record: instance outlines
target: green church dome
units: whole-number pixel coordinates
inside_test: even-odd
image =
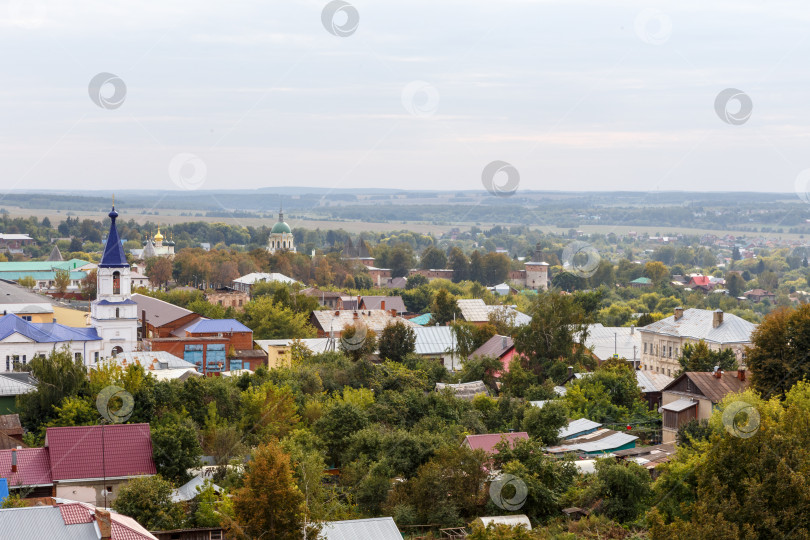
[[[280,222],[275,223],[270,232],[274,234],[279,233],[291,233],[291,229],[288,224],[282,221],[278,221]]]

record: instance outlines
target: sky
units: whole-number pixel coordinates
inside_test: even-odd
[[[278,1],[75,1],[7,0],[0,4],[0,191],[35,189],[243,189],[294,186],[463,190],[483,189],[482,174],[493,160],[510,164],[517,177],[500,173],[491,181],[530,190],[750,191],[791,192],[807,197],[810,163],[810,10],[802,2],[750,1],[476,0]]]

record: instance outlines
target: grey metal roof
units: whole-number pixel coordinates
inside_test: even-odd
[[[202,490],[206,480],[200,473],[192,478],[189,482],[178,488],[173,491],[172,498],[173,502],[188,501],[193,499],[199,494],[198,487]],[[220,493],[223,489],[217,485],[212,483],[215,493]]]
[[[138,315],[140,319],[141,311],[145,311],[147,323],[157,327],[164,325],[173,321],[194,313],[190,310],[175,305],[158,299],[137,293],[130,296],[138,305]]]
[[[641,357],[641,335],[635,327],[605,327],[601,323],[588,325],[585,346],[592,351],[601,360],[611,359],[614,353],[624,358],[630,360]],[[577,334],[573,337],[577,340],[581,337]]]
[[[447,326],[429,326],[427,327],[417,327],[413,328],[416,337],[415,348],[416,353],[422,355],[437,355],[446,353],[454,348],[455,342],[451,327]]]
[[[662,373],[657,373],[651,370],[636,370],[635,372],[637,380],[637,383],[642,393],[660,392],[675,379]]]
[[[569,421],[567,426],[560,428],[559,432],[560,438],[565,438],[575,434],[590,430],[599,428],[602,424],[590,420],[585,418],[574,420]]]
[[[23,382],[1,375],[0,376],[0,396],[14,396],[24,394],[32,391],[36,389],[36,387],[30,384]]]
[[[98,540],[95,530],[94,523],[80,523],[73,525],[66,525],[59,507],[49,506],[35,507],[0,509],[0,535],[4,538],[13,538],[17,540]],[[12,532],[14,536],[4,536]]]
[[[723,313],[723,322],[717,328],[713,328],[713,319],[714,311],[692,308],[685,309],[680,319],[676,321],[674,315],[663,319],[638,329],[639,332],[680,337],[684,337],[716,343],[749,343],[751,334],[756,329],[756,325],[730,313]]]
[[[5,304],[21,305],[29,305],[33,304],[38,305],[50,305],[54,303],[50,298],[33,292],[17,284],[0,281],[0,305],[3,305],[2,309],[6,309]]]
[[[698,404],[698,402],[688,398],[679,399],[662,406],[663,409],[674,412],[680,412]]]
[[[638,439],[636,436],[621,432],[614,432],[597,440],[586,442],[575,442],[583,438],[573,440],[560,446],[547,448],[547,451],[551,453],[572,452],[576,451],[589,453],[600,452],[608,452]]]
[[[392,517],[385,517],[381,518],[376,518],[328,522],[324,523],[319,538],[323,540],[403,540],[402,534],[399,531]]]

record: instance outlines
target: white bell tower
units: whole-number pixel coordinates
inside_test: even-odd
[[[137,348],[138,309],[136,304],[131,298],[131,269],[124,252],[116,227],[116,219],[118,215],[113,206],[112,211],[108,214],[111,219],[111,225],[102,258],[97,270],[97,297],[91,304],[91,317],[90,322],[104,342],[103,356],[108,357],[121,352],[133,351]]]

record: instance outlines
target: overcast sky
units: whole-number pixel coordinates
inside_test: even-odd
[[[663,2],[484,0],[358,0],[351,3],[360,19],[354,32],[343,37],[329,33],[321,15],[328,1],[57,1],[16,0],[0,5],[0,97],[0,189],[185,188],[218,189],[284,186],[383,187],[418,189],[482,189],[481,172],[490,161],[503,160],[518,169],[521,189],[794,191],[797,174],[810,167],[810,10],[804,2],[714,0]],[[727,122],[716,112],[715,99],[726,88],[737,88],[751,98],[751,116],[738,115],[739,101],[729,101]],[[91,79],[103,71],[118,76],[127,88],[119,107],[111,85],[104,86],[94,102],[88,89]],[[351,6],[333,17],[335,34],[351,24]]]

